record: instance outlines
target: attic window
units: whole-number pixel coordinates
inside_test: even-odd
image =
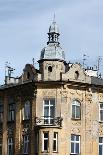
[[[77,80],[79,76],[79,72],[77,71],[75,71],[75,79]]]
[[[48,68],[48,72],[52,72],[52,67],[50,65]]]
[[[30,78],[30,74],[31,73],[27,72],[27,77],[28,81]]]

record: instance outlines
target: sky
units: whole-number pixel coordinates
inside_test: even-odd
[[[65,52],[66,61],[77,62],[83,63],[83,54],[86,54],[86,58],[85,65],[88,66],[92,66],[97,65],[97,61],[99,56],[103,59],[103,4],[103,0],[0,0],[0,84],[4,84],[5,70],[5,63],[8,62],[10,63],[11,67],[16,68],[12,76],[20,76],[26,64],[28,63],[32,64],[33,57],[35,61],[35,66],[38,67],[37,61],[39,60],[41,50],[45,47],[48,40],[48,36],[47,35],[49,27],[53,20],[54,12],[56,16],[56,21],[59,27],[60,33],[60,44]],[[101,59],[100,69],[103,74],[103,61]]]

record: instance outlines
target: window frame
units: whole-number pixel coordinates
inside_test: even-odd
[[[13,137],[8,137],[8,139],[7,139],[7,155],[13,155],[14,154],[14,140]],[[11,153],[11,150],[10,147],[12,148],[12,153]],[[9,152],[9,149],[10,149],[10,152]],[[9,141],[10,140],[10,141]],[[11,141],[11,142],[10,142]]]
[[[81,136],[80,135],[72,134],[71,133],[71,137],[72,139],[72,136],[76,136],[73,138],[76,140],[73,140],[71,139],[70,149],[70,151],[71,153],[69,154],[74,155],[80,155],[81,149]],[[79,153],[77,152],[76,151],[76,144],[79,144]],[[74,151],[72,153],[72,142],[74,145]],[[76,138],[78,135],[79,139],[77,142]]]
[[[24,104],[23,111],[23,120],[30,120],[31,114],[30,115],[31,107],[30,101],[26,101]],[[30,107],[29,108],[29,109],[26,108]]]
[[[49,131],[43,131],[42,136],[42,152],[44,152],[48,153],[49,152]],[[46,140],[47,142],[47,150],[45,150],[45,145],[44,144]],[[48,134],[48,137],[46,139],[44,136],[45,133]]]
[[[103,120],[101,120],[101,112],[100,111],[103,111],[102,107],[101,109],[100,106],[102,103],[103,105],[103,102],[99,102],[99,118],[99,122],[103,122]]]
[[[4,122],[3,121],[4,108],[4,106],[2,102],[0,102],[0,123]]]
[[[76,99],[72,101],[71,110],[71,118],[74,120],[81,120],[81,103],[79,100]],[[79,107],[79,114],[80,116],[78,118],[77,115],[77,107]],[[76,116],[73,116],[73,105],[74,107],[75,114],[74,112],[74,115]]]
[[[103,136],[100,136],[99,139],[99,141],[101,137],[102,139],[102,143],[99,142],[98,149],[98,155],[99,153],[99,148],[101,143],[102,147],[102,154],[103,152]]]
[[[15,121],[15,103],[9,103],[8,106],[8,121]]]
[[[54,150],[54,148],[53,149],[54,154],[55,153],[58,152],[58,132],[54,132],[53,135],[53,147],[54,147],[54,141],[56,144],[56,150]],[[56,138],[54,135],[54,134],[56,134]]]
[[[22,151],[23,155],[25,155],[29,154],[29,142],[30,144],[29,135],[28,134],[24,134],[23,137],[23,150]],[[25,150],[26,147],[26,152]],[[28,139],[25,139],[26,138]]]
[[[55,113],[55,98],[46,98],[44,99],[43,100],[43,110],[44,124],[47,125],[53,125],[54,124]],[[45,116],[45,107],[48,107],[48,114],[49,112],[48,116]],[[54,109],[53,113],[54,115],[54,116],[51,116],[51,110],[52,106]],[[45,105],[45,101],[49,101],[49,104],[47,105]],[[54,104],[51,104],[51,100],[54,100]],[[46,123],[46,121],[47,121],[47,122]]]

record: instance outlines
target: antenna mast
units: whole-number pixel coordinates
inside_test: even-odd
[[[102,60],[102,57],[100,56],[98,57],[97,66],[97,76],[99,76],[100,64]]]

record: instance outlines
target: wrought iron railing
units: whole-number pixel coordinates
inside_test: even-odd
[[[53,126],[62,127],[62,120],[64,120],[60,117],[53,117],[47,116],[44,116],[40,117],[36,117],[35,120],[35,125],[38,126]]]

